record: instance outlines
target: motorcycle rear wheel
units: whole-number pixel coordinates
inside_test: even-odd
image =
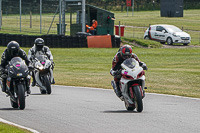
[[[142,98],[139,86],[135,86],[133,87],[134,95],[134,100],[136,109],[138,112],[142,112],[143,110],[143,105]]]
[[[18,86],[18,105],[19,109],[23,110],[25,107],[25,92],[24,85],[22,84],[18,84],[17,88]]]

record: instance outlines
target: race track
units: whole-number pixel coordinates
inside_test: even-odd
[[[40,95],[38,87],[31,88],[32,94],[26,98],[26,106],[25,110],[20,110],[11,108],[9,97],[8,99],[3,92],[0,93],[0,117],[4,119],[26,127],[34,129],[42,133],[123,133],[131,133],[129,132],[138,133],[198,133],[200,130],[200,99],[196,99],[181,97],[152,94],[148,93],[143,101],[144,105],[144,109],[142,113],[132,112],[127,112],[122,101],[115,96],[113,90],[89,88],[83,87],[77,87],[57,86],[52,86],[52,95]]]

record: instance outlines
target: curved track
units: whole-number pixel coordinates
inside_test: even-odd
[[[152,94],[147,94],[143,101],[144,103],[144,109],[142,113],[132,112],[128,112],[125,110],[124,103],[117,98],[112,90],[80,87],[52,86],[52,95],[40,95],[38,87],[31,88],[32,94],[26,98],[26,106],[25,110],[20,110],[11,108],[9,98],[6,98],[4,93],[0,93],[0,117],[4,119],[26,127],[34,129],[42,133],[107,133],[113,133],[128,132],[143,133],[145,132],[150,133],[154,132],[159,133],[196,133],[200,131],[200,99],[196,99],[181,97]]]

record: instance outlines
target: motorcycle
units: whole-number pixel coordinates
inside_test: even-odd
[[[24,60],[21,60],[23,59],[19,57],[15,57],[13,58],[12,58],[8,65],[6,67],[7,74],[3,74],[2,73],[0,82],[2,88],[3,87],[2,80],[3,78],[6,79],[6,91],[8,95],[10,98],[11,106],[14,108],[18,108],[22,110],[25,108],[25,100],[26,96],[28,96],[27,92],[28,88],[30,85],[30,80],[31,78],[29,69],[27,65],[26,65]]]
[[[51,89],[51,84],[53,81],[53,73],[52,68],[51,68],[53,64],[51,62],[48,58],[47,56],[42,54],[43,55],[39,55],[36,57],[34,57],[34,62],[33,60],[34,68],[35,68],[33,72],[34,72],[35,79],[36,81],[36,87],[37,85],[40,89],[41,94],[51,94],[52,90]]]
[[[124,61],[121,65],[122,69],[118,71],[118,76],[121,76],[120,85],[119,84],[122,93],[123,99],[120,100],[124,101],[126,109],[129,111],[134,111],[132,110],[136,109],[138,113],[143,111],[143,103],[142,99],[144,98],[144,89],[146,89],[145,84],[145,74],[144,70],[147,70],[146,64],[144,62],[142,66],[142,68],[139,64],[135,59],[131,58],[125,60]],[[114,90],[116,91],[116,85],[114,81],[111,81],[111,84]]]

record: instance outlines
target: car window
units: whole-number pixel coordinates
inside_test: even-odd
[[[157,26],[156,29],[156,31],[162,32],[163,30],[166,31],[162,26]]]
[[[171,32],[182,32],[182,30],[177,27],[173,26],[170,26],[166,28]]]

